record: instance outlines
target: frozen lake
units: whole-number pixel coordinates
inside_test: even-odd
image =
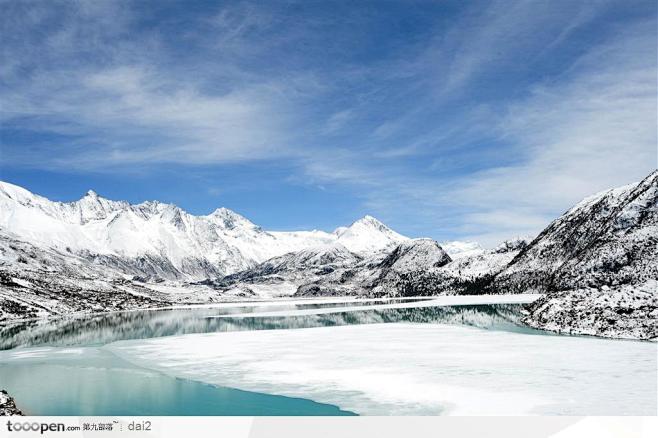
[[[515,297],[493,304],[492,300],[452,297],[433,303],[428,299],[387,301],[334,300],[206,306],[190,309],[130,312],[40,323],[19,324],[1,329],[0,386],[7,388],[27,412],[37,414],[93,414],[194,415],[343,415],[347,414],[452,415],[492,414],[498,415],[556,414],[569,415],[656,415],[656,343],[552,335],[519,325],[521,303],[533,297]]]

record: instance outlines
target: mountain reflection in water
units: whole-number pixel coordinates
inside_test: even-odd
[[[363,324],[400,322],[457,324],[489,329],[528,333],[534,333],[538,331],[520,325],[522,304],[497,304],[493,305],[472,305],[356,311],[332,314],[274,317],[210,318],[220,314],[244,312],[241,308],[228,309],[202,308],[135,311],[103,314],[73,318],[62,318],[38,321],[28,321],[0,327],[0,349],[4,350],[19,347],[44,345],[59,346],[88,345],[101,345],[118,340],[139,339],[195,333],[224,332],[229,331],[287,329]],[[294,310],[312,307],[329,307],[325,305],[289,305],[289,309]],[[260,306],[250,309],[255,312],[272,310],[272,306]],[[276,310],[284,308],[279,305]]]

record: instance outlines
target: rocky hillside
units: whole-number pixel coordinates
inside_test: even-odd
[[[360,295],[367,296],[411,296],[481,292],[481,285],[506,265],[519,251],[520,243],[506,243],[493,250],[479,250],[470,256],[462,254],[454,261],[439,244],[431,239],[414,239],[403,242],[389,252],[384,251],[376,252],[364,258],[339,247],[320,247],[286,255],[269,260],[253,268],[225,277],[214,284],[227,291],[239,287],[248,288],[281,287],[298,296]]]
[[[651,280],[639,285],[626,285],[613,288],[604,286],[600,289],[590,288],[549,292],[542,298],[527,306],[528,314],[522,321],[526,324],[536,328],[569,334],[589,335],[614,338],[639,339],[658,339],[658,282]]]
[[[526,323],[541,328],[572,333],[615,337],[658,338],[658,290],[656,284],[658,277],[658,170],[639,183],[606,191],[585,199],[552,223],[498,274],[487,288],[499,292],[523,292],[528,290],[546,292],[546,297],[530,306]]]
[[[585,199],[554,221],[543,231],[495,278],[494,285],[496,289],[512,292],[521,292],[529,290],[548,291],[587,288],[615,287],[628,284],[641,284],[658,276],[658,171],[651,174],[640,183],[609,190]]]

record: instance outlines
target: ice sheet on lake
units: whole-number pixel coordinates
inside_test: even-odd
[[[259,312],[253,312],[234,314],[209,316],[208,318],[276,317],[314,315],[351,312],[359,312],[367,310],[375,310],[421,308],[451,306],[495,304],[517,304],[530,303],[540,298],[543,294],[512,294],[508,295],[482,295],[460,296],[442,296],[415,302],[405,302],[386,304],[377,304],[358,306],[348,306],[325,308],[321,308],[294,310],[283,310]]]
[[[307,398],[336,405],[361,414],[441,414],[464,415],[491,414],[508,415],[541,414],[590,415],[654,415],[656,411],[656,344],[580,337],[529,335],[437,324],[392,323],[304,329],[200,334],[136,341],[118,342],[105,347],[130,361],[180,377],[247,390]]]

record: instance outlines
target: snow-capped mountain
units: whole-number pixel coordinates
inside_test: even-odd
[[[461,258],[473,256],[484,253],[485,251],[480,245],[479,243],[471,241],[448,241],[444,242],[441,242],[440,245],[449,256],[454,260]]]
[[[393,231],[369,215],[332,233],[320,231],[267,232],[238,214],[223,207],[206,216],[194,216],[173,205],[153,201],[135,205],[105,199],[90,191],[81,200],[68,203],[54,202],[7,183],[0,183],[0,320],[56,314],[155,307],[177,303],[195,303],[249,297],[353,295],[378,296],[543,292],[547,295],[529,306],[525,324],[554,331],[603,336],[649,339],[658,337],[658,170],[639,183],[612,189],[587,198],[558,218],[533,240],[521,238],[508,241],[489,251],[472,242],[447,242],[441,245],[430,239],[409,239]]]
[[[493,279],[490,287],[497,291],[518,291],[537,290],[547,292],[546,296],[529,306],[529,316],[523,321],[532,326],[555,331],[602,336],[650,339],[658,336],[658,172],[656,170],[641,182],[605,191],[585,199],[554,221]]]
[[[504,290],[524,291],[529,289],[546,290],[562,290],[586,287],[618,286],[624,284],[638,284],[658,277],[658,171],[655,171],[641,182],[605,191],[586,198],[554,221],[531,242],[495,279],[496,286]]]
[[[347,227],[342,227],[335,230],[333,234],[337,236],[337,241],[354,253],[368,253],[380,250],[386,248],[390,248],[409,239],[397,233],[389,228],[378,220],[371,216],[367,215]]]
[[[237,290],[248,293],[267,295],[274,292],[279,295],[294,295],[302,286],[319,281],[328,276],[334,277],[348,270],[362,265],[364,257],[350,251],[342,243],[335,242],[330,244],[313,247],[272,258],[254,267],[222,278],[212,282],[213,286],[226,292],[233,293]],[[338,289],[326,294],[334,295],[342,293]],[[385,254],[384,251],[375,254]]]
[[[220,208],[206,216],[194,216],[174,205],[152,201],[132,205],[124,201],[108,200],[91,191],[76,202],[54,202],[11,184],[0,181],[0,232],[18,240],[82,257],[120,273],[154,279],[200,280],[233,273],[253,266],[270,258],[311,247],[339,243],[355,253],[378,250],[393,246],[407,238],[396,233],[374,218],[367,216],[333,233],[320,231],[268,232],[231,210]]]
[[[266,264],[259,269],[245,271],[242,278],[234,277],[232,281],[247,281],[250,285],[271,284],[285,284],[299,296],[331,295],[406,296],[449,294],[514,293],[537,291],[546,293],[545,297],[530,305],[524,322],[531,326],[555,331],[602,336],[649,339],[658,337],[658,172],[654,172],[641,182],[603,192],[585,199],[553,222],[533,240],[518,238],[504,242],[492,250],[483,250],[476,245],[448,243],[454,258],[439,244],[429,239],[406,240],[387,253],[378,253],[346,265],[334,264],[329,258],[326,265],[307,267],[292,263],[277,263],[277,270]],[[292,262],[298,255],[289,254],[285,257]]]

